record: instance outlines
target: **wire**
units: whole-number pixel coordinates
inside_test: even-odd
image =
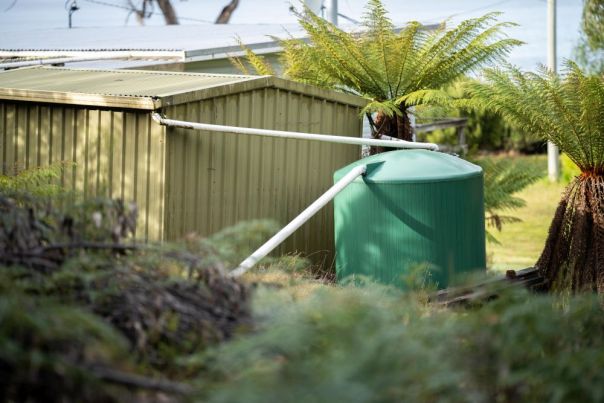
[[[81,0],[86,2],[104,6],[122,9],[126,10],[131,12],[134,11],[132,7],[108,2],[100,0]],[[213,21],[184,17],[178,17],[179,20],[190,21],[213,24]],[[150,16],[155,15],[163,15],[163,14],[156,12],[151,11],[146,14]]]

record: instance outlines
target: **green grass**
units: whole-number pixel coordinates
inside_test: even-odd
[[[518,196],[526,201],[526,206],[508,214],[520,218],[522,222],[505,224],[500,233],[493,229],[493,233],[500,243],[499,245],[492,243],[487,244],[489,267],[493,270],[519,269],[533,266],[540,255],[545,242],[552,218],[566,184],[562,183],[550,183],[546,177],[518,194]],[[547,163],[546,156],[519,156],[512,158],[531,161],[546,171]]]

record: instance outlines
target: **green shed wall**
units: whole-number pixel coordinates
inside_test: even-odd
[[[80,190],[86,197],[107,196],[136,202],[139,207],[139,218],[136,236],[145,239],[163,239],[165,129],[152,121],[148,112],[101,109],[23,102],[0,102],[0,166],[3,174],[11,174],[18,170],[48,165],[65,161],[75,162],[75,166],[65,169],[61,179],[62,185],[69,189]]]
[[[137,237],[154,240],[175,239],[191,231],[207,235],[240,221],[258,218],[273,218],[284,225],[331,186],[332,175],[335,170],[359,158],[359,146],[196,131],[163,127],[152,121],[149,111],[128,110],[16,101],[0,101],[0,166],[3,174],[13,174],[15,170],[43,166],[64,161],[75,162],[75,166],[65,169],[61,182],[66,188],[81,191],[87,198],[101,195],[135,201],[139,209]],[[362,133],[358,107],[276,88],[263,88],[164,108],[161,112],[170,118],[240,126],[355,136]],[[278,252],[313,252],[313,260],[330,266],[333,262],[333,208],[331,203],[287,240]]]
[[[169,128],[167,133],[166,200],[166,238],[175,238],[192,231],[206,235],[243,220],[259,218],[274,218],[284,225],[332,185],[332,175],[335,170],[359,158],[360,146],[222,133],[215,133]],[[358,107],[320,99],[294,92],[275,88],[264,88],[165,108],[162,112],[169,118],[220,124],[271,129],[357,136],[362,132]],[[333,206],[329,204],[284,243],[279,252],[314,252],[313,260],[331,265],[333,261]]]

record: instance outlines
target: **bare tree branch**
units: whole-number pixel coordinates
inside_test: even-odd
[[[13,0],[13,1],[8,7],[3,10],[5,12],[6,12],[13,8],[17,2],[17,0]]]
[[[166,25],[178,25],[179,23],[175,10],[170,1],[171,0],[156,0],[158,5],[162,12],[166,23]]]
[[[215,22],[217,24],[228,24],[232,14],[237,7],[239,3],[239,0],[231,0],[231,2],[224,7],[220,14]]]

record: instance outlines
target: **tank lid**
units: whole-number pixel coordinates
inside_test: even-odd
[[[376,164],[369,167],[368,172],[363,178],[357,178],[355,182],[365,181],[367,183],[398,183],[421,182],[431,182],[457,180],[481,175],[482,168],[463,159],[444,153],[425,150],[401,150],[382,153],[358,160],[336,171],[334,175],[334,180],[338,180],[355,167],[364,164]]]

